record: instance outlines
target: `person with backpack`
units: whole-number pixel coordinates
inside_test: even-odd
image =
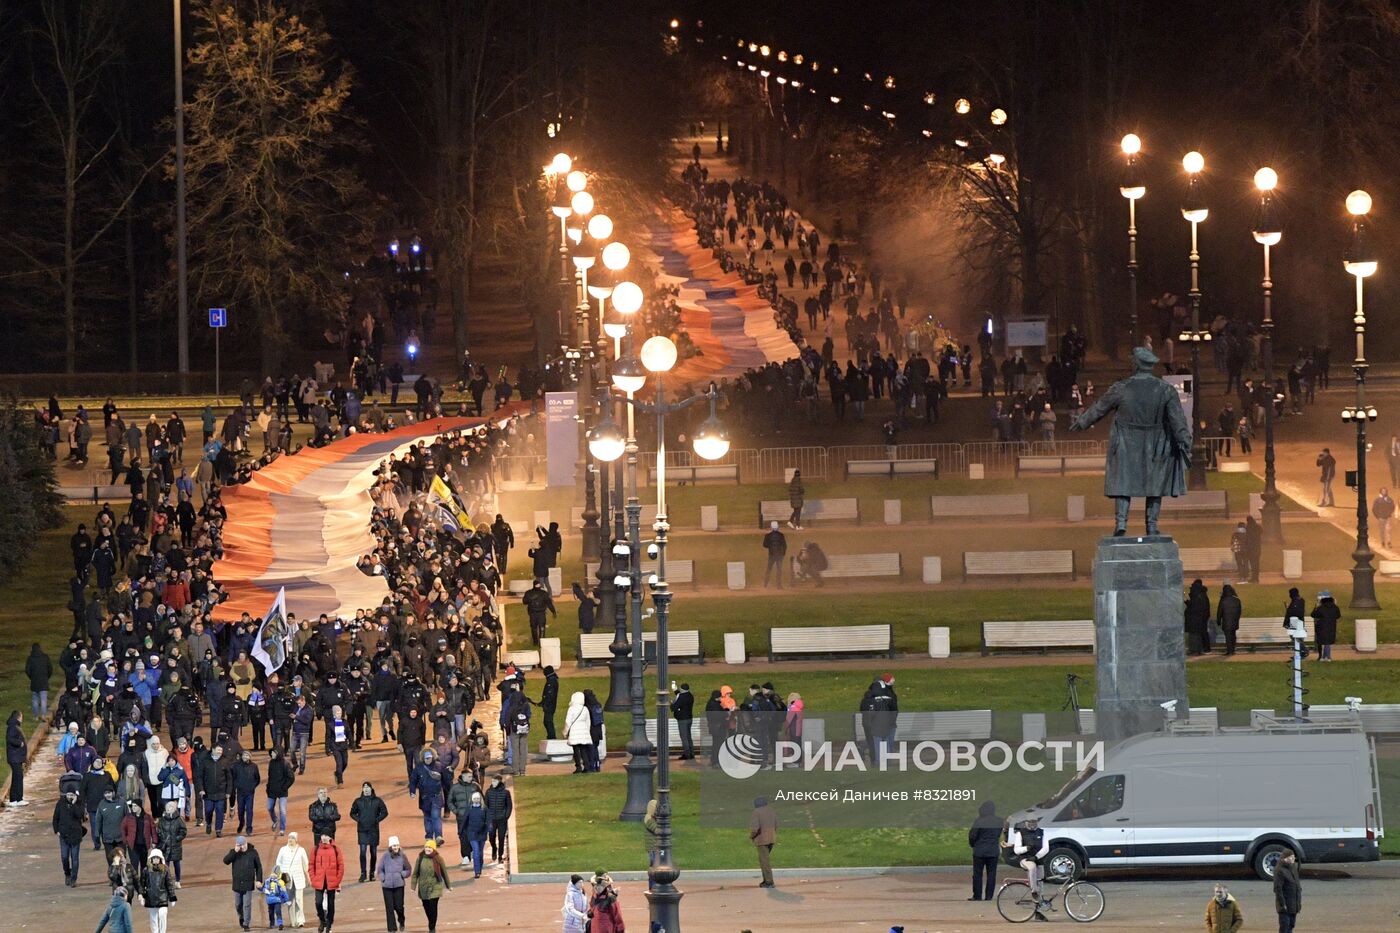
[[[530,702],[521,689],[519,681],[511,680],[502,707],[502,720],[507,742],[507,773],[523,776],[526,772],[528,753],[528,737],[531,717]]]

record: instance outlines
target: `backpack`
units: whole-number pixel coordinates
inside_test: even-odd
[[[515,734],[520,735],[526,735],[529,731],[529,716],[524,704],[521,704],[514,713],[512,719]]]

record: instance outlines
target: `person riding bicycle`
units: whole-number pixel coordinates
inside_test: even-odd
[[[1044,875],[1043,862],[1049,851],[1048,839],[1040,828],[1038,818],[1032,817],[1012,827],[1008,834],[1007,843],[1019,859],[1018,864],[1027,871],[1027,880],[1036,904],[1034,918],[1043,922],[1048,919],[1041,911],[1049,906],[1049,901],[1041,897]]]

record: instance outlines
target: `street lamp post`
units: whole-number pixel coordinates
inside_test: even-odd
[[[627,712],[631,703],[631,647],[628,635],[628,589],[617,585],[618,577],[630,580],[630,547],[627,540],[623,463],[620,456],[613,464],[614,505],[612,511],[614,520],[612,552],[614,560],[613,598],[614,641],[608,647],[613,656],[609,661],[610,675],[610,688],[605,710],[612,712]],[[622,338],[627,336],[628,328],[620,310],[616,320],[604,324],[604,332],[615,341],[611,382],[630,394],[628,373],[623,371]],[[628,287],[637,288],[630,283],[620,283],[614,288],[613,309],[617,310],[617,293],[620,286],[625,296]],[[605,419],[613,417],[615,410],[614,401],[609,397],[604,414]],[[608,251],[616,243],[604,249],[605,265]],[[629,407],[628,421],[630,429],[632,414]]]
[[[1351,608],[1379,609],[1374,582],[1373,553],[1369,545],[1366,475],[1367,455],[1366,425],[1378,417],[1377,409],[1367,404],[1365,397],[1365,378],[1368,367],[1364,349],[1365,324],[1363,280],[1377,272],[1378,263],[1369,243],[1365,218],[1372,205],[1372,198],[1364,190],[1355,190],[1348,195],[1345,202],[1348,211],[1353,217],[1353,230],[1351,242],[1344,259],[1344,269],[1355,278],[1356,293],[1355,326],[1355,358],[1353,364],[1356,386],[1356,406],[1342,410],[1342,420],[1355,422],[1357,461],[1356,487],[1357,495],[1357,541],[1353,556],[1355,564],[1351,571],[1353,580]]]
[[[702,401],[710,402],[711,416],[694,435],[693,446],[698,456],[710,461],[726,455],[730,440],[714,414],[718,393],[713,383],[707,392],[672,404],[665,399],[664,377],[677,361],[676,345],[667,337],[657,336],[646,341],[641,350],[642,365],[656,376],[655,402],[648,404],[627,398],[628,406],[657,416],[657,458],[656,467],[657,517],[654,525],[657,571],[649,580],[657,621],[656,655],[657,677],[656,704],[657,742],[657,776],[655,817],[657,826],[656,857],[648,872],[651,929],[680,933],[679,904],[683,894],[674,886],[680,875],[672,853],[672,816],[670,796],[669,731],[671,693],[668,679],[669,607],[672,597],[666,577],[665,557],[669,530],[665,493],[665,416]],[[619,444],[599,444],[598,455],[620,456]],[[610,438],[618,434],[615,424],[606,435]]]
[[[1271,247],[1281,242],[1281,228],[1274,209],[1272,193],[1278,182],[1277,172],[1264,166],[1256,172],[1254,181],[1260,193],[1260,203],[1253,230],[1254,239],[1263,248],[1263,275],[1261,284],[1263,297],[1262,352],[1267,403],[1265,407],[1265,482],[1261,512],[1263,543],[1276,544],[1284,543],[1276,482],[1274,432],[1274,385],[1272,333],[1274,325],[1272,313]]]
[[[593,413],[594,369],[595,364],[592,340],[589,332],[590,312],[587,271],[595,265],[597,258],[597,243],[587,229],[594,207],[594,199],[587,191],[581,190],[574,193],[571,203],[572,211],[585,221],[585,228],[570,253],[579,274],[578,301],[576,305],[576,345],[579,351],[581,368],[578,381],[579,410],[582,416],[582,430],[580,438],[580,450],[584,487],[584,499],[582,539],[582,557],[585,562],[600,560],[598,536],[599,511],[594,467],[586,439]]]
[[[1190,262],[1190,289],[1189,294],[1192,322],[1191,330],[1181,333],[1180,340],[1190,344],[1192,365],[1192,446],[1188,488],[1194,490],[1204,490],[1206,486],[1206,460],[1201,428],[1203,394],[1201,389],[1200,366],[1200,346],[1211,339],[1210,331],[1201,329],[1200,320],[1201,291],[1199,285],[1198,225],[1208,217],[1209,211],[1204,204],[1201,191],[1200,174],[1204,167],[1204,159],[1200,152],[1191,151],[1183,159],[1183,166],[1188,175],[1188,186],[1181,212],[1190,225],[1191,233]]]
[[[1121,147],[1127,161],[1125,174],[1120,189],[1121,195],[1127,200],[1129,210],[1128,233],[1128,255],[1127,268],[1129,287],[1129,349],[1138,346],[1137,248],[1136,201],[1145,195],[1145,186],[1139,177],[1138,154],[1141,149],[1141,140],[1137,135],[1129,133],[1122,138]]]

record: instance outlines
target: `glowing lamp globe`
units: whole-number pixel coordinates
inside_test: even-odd
[[[595,205],[592,195],[585,191],[577,191],[571,200],[571,207],[573,212],[581,217],[584,217],[592,213]]]
[[[693,439],[692,446],[696,453],[705,460],[718,460],[727,454],[730,448],[730,442],[727,432],[717,418],[712,416],[701,425]]]
[[[1272,168],[1266,167],[1262,167],[1254,174],[1254,182],[1258,190],[1263,191],[1271,191],[1276,188],[1278,181],[1278,175]]]
[[[613,222],[608,215],[599,213],[590,218],[587,227],[590,236],[599,241],[606,241],[611,237],[613,230]]]
[[[1196,174],[1200,172],[1204,169],[1205,161],[1203,155],[1199,152],[1194,150],[1189,152],[1183,157],[1182,164],[1185,171],[1190,174]]]
[[[635,357],[624,357],[616,362],[612,371],[612,383],[620,390],[630,394],[636,393],[644,387],[647,376],[640,362]]]
[[[1137,155],[1141,150],[1141,138],[1135,134],[1129,133],[1122,138],[1121,143],[1122,151],[1127,155]]]
[[[611,242],[606,245],[601,253],[604,266],[613,271],[621,271],[626,268],[630,261],[630,252],[627,246],[620,242]]]
[[[572,158],[565,153],[561,152],[555,155],[552,159],[550,165],[551,172],[558,175],[566,175],[572,170]]]
[[[1345,203],[1347,211],[1354,216],[1364,216],[1370,212],[1372,205],[1372,198],[1366,191],[1358,189],[1351,192],[1347,197]]]
[[[614,308],[620,313],[627,315],[636,313],[642,306],[644,298],[641,288],[633,282],[624,281],[616,284],[612,293],[611,300]]]
[[[617,425],[609,417],[594,428],[590,433],[588,440],[589,452],[598,460],[604,462],[614,462],[623,454],[626,444],[625,439]]]
[[[643,365],[648,371],[656,373],[665,373],[673,368],[678,358],[678,353],[675,344],[667,337],[659,335],[650,338],[644,343],[641,349],[641,360]]]

